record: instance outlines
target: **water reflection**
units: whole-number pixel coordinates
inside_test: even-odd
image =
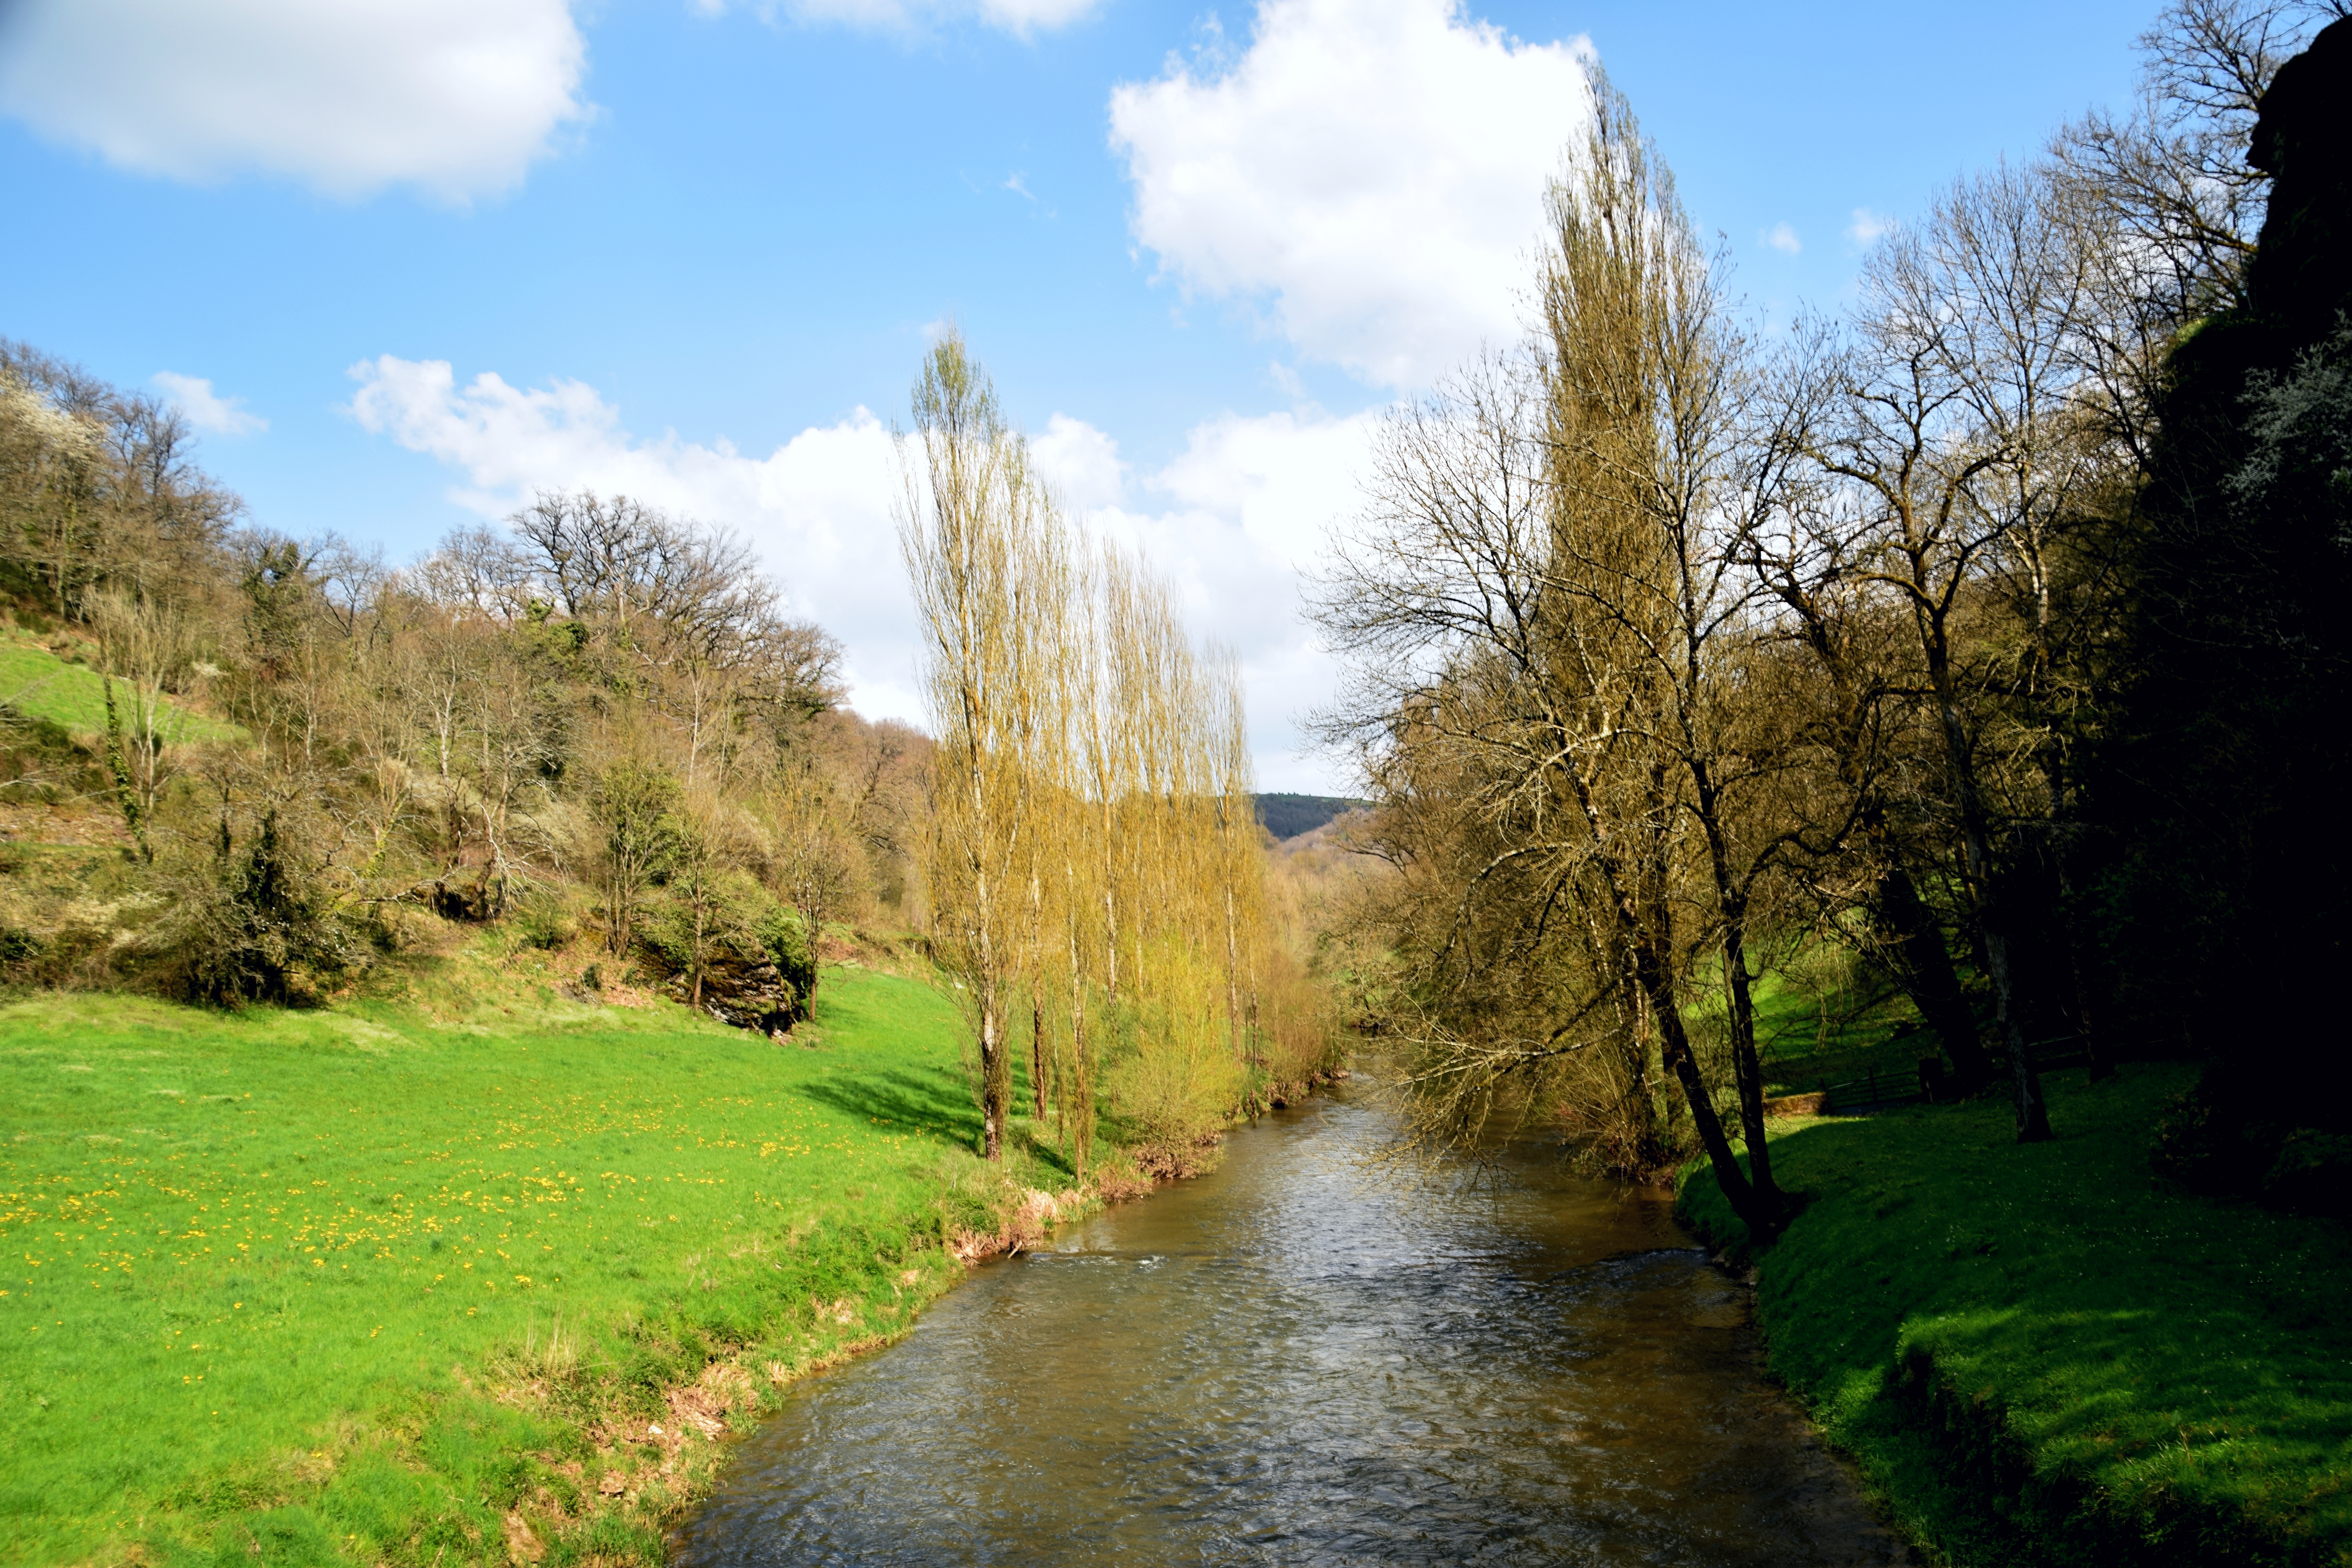
[[[1742,1295],[1709,1268],[1657,1198],[1521,1163],[1485,1181],[1459,1172],[1420,1184],[1368,1176],[1362,1157],[1387,1135],[1379,1111],[1326,1100],[1234,1136],[1221,1170],[1066,1231],[1047,1250],[982,1269],[893,1350],[808,1384],[736,1455],[723,1489],[685,1530],[677,1561],[695,1566],[810,1563],[1549,1562],[1607,1563],[1879,1563],[1904,1560],[1781,1397],[1759,1381]]]

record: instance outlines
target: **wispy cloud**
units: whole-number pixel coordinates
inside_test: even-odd
[[[1776,224],[1759,236],[1759,243],[1768,247],[1790,255],[1798,254],[1802,248],[1800,237],[1790,224],[1783,221]]]
[[[243,397],[223,397],[215,393],[209,378],[193,377],[167,371],[154,374],[151,383],[163,391],[168,402],[195,428],[205,433],[234,437],[256,434],[268,430],[268,420],[245,409]]]
[[[689,9],[705,17],[718,17],[731,8],[745,9],[770,22],[784,16],[804,24],[834,24],[865,31],[919,36],[946,23],[971,18],[1024,38],[1036,32],[1050,31],[1081,20],[1094,10],[1100,0],[750,0],[730,5],[730,0],[689,0]]]
[[[1894,220],[1876,214],[1866,206],[1853,209],[1851,221],[1844,231],[1845,237],[1856,247],[1866,248],[1894,228]]]

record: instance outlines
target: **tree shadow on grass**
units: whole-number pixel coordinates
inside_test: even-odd
[[[981,1115],[961,1077],[946,1070],[879,1068],[836,1075],[802,1085],[796,1091],[810,1101],[858,1117],[925,1134],[939,1143],[977,1151],[982,1131]],[[1076,1181],[1073,1160],[1055,1144],[1049,1129],[1016,1119],[1008,1139],[1008,1146],[1026,1152],[1034,1162]]]
[[[947,1071],[887,1068],[837,1073],[800,1086],[796,1092],[814,1102],[862,1118],[923,1133],[940,1142],[966,1148],[973,1147],[982,1131],[980,1113],[960,1077]]]

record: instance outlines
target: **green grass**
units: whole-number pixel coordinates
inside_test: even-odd
[[[2141,1067],[2095,1089],[2079,1070],[2049,1076],[2055,1142],[2016,1147],[2003,1100],[1797,1123],[1772,1142],[1780,1180],[1811,1200],[1783,1237],[1757,1256],[1758,1309],[1773,1369],[1810,1405],[1829,1437],[1852,1453],[1906,1528],[1958,1563],[2337,1563],[2352,1561],[2352,1242],[2342,1226],[2193,1195],[2150,1173],[2147,1158],[2154,1119],[2189,1079],[2188,1068]],[[1685,1174],[1683,1210],[1710,1237],[1740,1251],[1746,1236],[1704,1171]]]
[[[0,639],[0,702],[30,719],[49,719],[75,735],[100,736],[105,733],[103,676],[99,670],[61,658],[43,647],[12,639]],[[236,728],[173,704],[166,699],[159,726],[166,742],[184,742],[235,738],[243,732]]]
[[[0,1006],[0,1561],[460,1563],[505,1561],[518,1528],[551,1550],[547,1560],[660,1561],[659,1531],[709,1471],[714,1445],[679,1434],[681,1414],[740,1425],[796,1373],[898,1331],[961,1271],[939,1239],[955,1223],[985,1221],[992,1190],[970,1152],[978,1123],[960,1071],[952,1006],[922,984],[853,969],[827,981],[807,1048],[727,1030],[666,1004],[636,1010],[560,1000],[522,951],[446,964],[399,998],[314,1012],[215,1016],[128,997],[45,995]]]
[[[1920,1057],[1938,1054],[1937,1042],[1906,998],[1874,976],[1864,972],[1851,987],[1825,997],[1794,984],[1780,973],[1767,973],[1753,989],[1759,1048],[1769,1095],[1809,1092],[1876,1073],[1898,1094],[1910,1089]]]

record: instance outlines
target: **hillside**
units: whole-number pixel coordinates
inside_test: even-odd
[[[1370,804],[1349,797],[1330,797],[1293,794],[1259,794],[1254,797],[1259,821],[1277,840],[1287,840],[1322,826],[1345,812]]]

